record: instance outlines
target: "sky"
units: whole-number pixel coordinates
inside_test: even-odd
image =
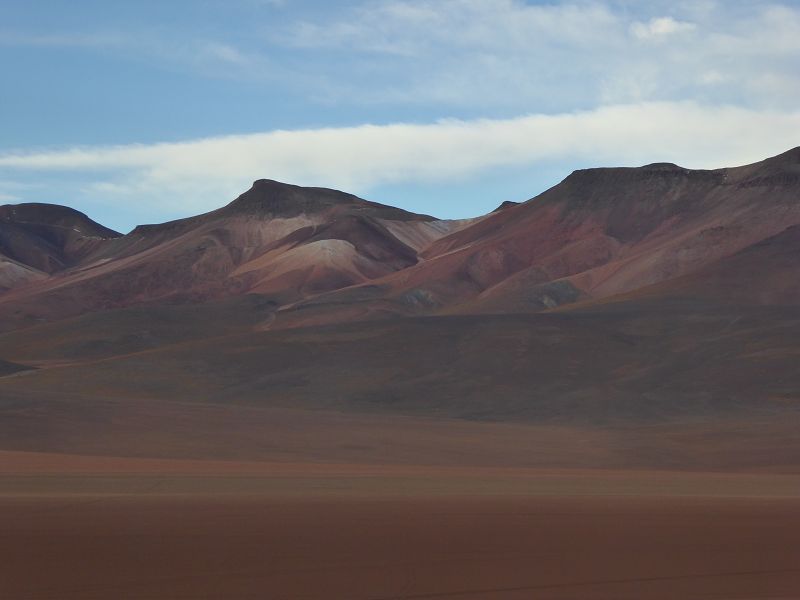
[[[669,161],[691,168],[714,168],[754,162],[800,145],[800,3],[747,0],[539,2],[516,0],[137,0],[3,0],[0,4],[0,203],[49,202],[71,206],[124,233],[139,223],[160,222],[208,211],[226,204],[260,178],[341,189],[369,199],[444,218],[462,218],[487,213],[505,200],[525,201],[560,181],[575,169],[596,166],[630,166]]]

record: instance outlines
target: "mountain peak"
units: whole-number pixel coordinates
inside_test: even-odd
[[[791,162],[795,163],[800,162],[800,145],[775,156],[766,159],[766,161],[782,161]]]
[[[728,169],[727,172],[732,180],[745,187],[780,186],[778,187],[794,186],[800,183],[800,147],[796,147],[783,153],[749,165]]]
[[[120,234],[97,223],[81,212],[65,206],[41,203],[24,203],[20,204],[0,206],[0,255],[11,259],[22,265],[44,273],[52,274],[73,265],[78,261],[109,240],[120,237]]]
[[[306,213],[316,213],[340,205],[355,205],[367,202],[354,195],[327,188],[305,187],[284,183],[269,179],[259,179],[254,182],[250,189],[243,193],[227,206],[226,210],[263,215],[290,217]]]
[[[668,162],[657,162],[655,163],[651,163],[638,168],[642,170],[671,171],[684,171],[688,170],[676,164]]]
[[[46,203],[20,203],[0,206],[0,223],[15,224],[29,226],[69,229],[87,236],[102,238],[111,238],[120,237],[121,234],[106,227],[96,222],[82,212],[66,206]]]
[[[599,185],[614,186],[628,186],[634,184],[654,183],[659,186],[670,185],[677,179],[684,180],[689,180],[697,183],[710,184],[720,183],[724,176],[720,170],[700,170],[688,169],[670,162],[659,162],[637,167],[608,167],[581,169],[572,172],[561,184],[595,187]]]
[[[778,168],[788,168],[793,171],[800,170],[800,146],[798,146],[780,154],[766,159],[760,163],[763,165]]]
[[[306,214],[314,214],[336,209],[337,214],[364,214],[380,218],[403,221],[421,220],[425,221],[434,220],[434,217],[414,213],[398,208],[366,200],[352,194],[328,188],[316,187],[306,187],[284,183],[269,179],[258,179],[250,188],[221,210],[227,213],[246,214],[274,218],[288,218]]]
[[[521,203],[513,201],[508,200],[504,201],[492,211],[494,213],[506,210],[513,207],[517,206]]]

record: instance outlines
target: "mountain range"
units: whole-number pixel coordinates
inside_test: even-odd
[[[610,465],[711,467],[797,465],[800,445],[788,424],[800,406],[800,147],[749,166],[697,171],[662,162],[635,168],[596,168],[576,171],[554,187],[523,203],[505,202],[488,215],[456,221],[416,214],[330,189],[301,187],[263,179],[221,209],[186,219],[138,227],[122,236],[70,208],[43,203],[0,206],[0,432],[4,449],[135,455],[262,457],[290,451],[263,441],[276,413],[323,420],[331,441],[342,414],[377,420],[362,431],[391,427],[405,419],[425,420],[435,447],[424,459],[436,461],[467,450],[438,426],[450,419],[486,428],[524,424],[544,435],[554,427],[567,428],[559,449],[518,458],[523,464],[561,462],[577,432],[594,440],[574,462],[591,465],[600,443]],[[303,452],[362,458],[377,450],[374,442],[319,442],[319,435]]]

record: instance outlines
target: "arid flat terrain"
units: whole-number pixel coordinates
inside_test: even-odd
[[[434,467],[121,459],[4,452],[0,482],[0,596],[13,599],[202,598],[268,598],[318,600],[461,599],[673,599],[677,598],[788,599],[800,595],[800,479],[799,475]]]

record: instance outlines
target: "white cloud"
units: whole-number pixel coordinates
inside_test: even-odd
[[[648,39],[665,37],[674,34],[692,31],[697,27],[694,23],[679,21],[671,17],[656,17],[645,23],[639,22],[634,22],[631,26],[631,31],[634,37],[643,40]]]
[[[154,61],[161,67],[187,69],[206,76],[228,79],[234,78],[251,80],[255,78],[268,79],[270,75],[278,73],[282,76],[287,76],[287,71],[279,69],[264,53],[245,51],[231,44],[216,40],[199,37],[183,38],[177,35],[174,40],[167,35],[145,32],[118,31],[71,33],[46,33],[14,32],[0,30],[0,46],[52,48],[98,52],[135,61]]]
[[[332,9],[300,7],[280,0],[238,0],[252,9],[233,36],[225,27],[196,30],[185,24],[163,24],[151,31],[32,33],[0,29],[0,44],[80,48],[188,71],[205,77],[242,80],[276,96],[331,105],[402,107],[406,112],[424,106],[429,114],[510,114],[588,109],[599,104],[687,100],[789,109],[800,104],[800,7],[794,2],[688,0],[640,2],[625,0],[571,0],[543,3],[518,0],[351,0]]]
[[[202,47],[203,53],[206,57],[219,61],[222,63],[228,63],[236,65],[249,65],[251,60],[239,50],[232,46],[217,42],[209,42]]]
[[[90,197],[173,205],[184,210],[198,211],[213,208],[241,192],[256,178],[266,177],[294,183],[335,187],[363,194],[380,184],[460,181],[477,178],[497,168],[520,167],[535,169],[540,162],[562,160],[600,165],[635,164],[666,160],[699,169],[749,163],[786,150],[799,143],[800,112],[756,111],[733,107],[704,106],[692,103],[645,103],[604,107],[589,111],[551,115],[535,114],[509,119],[445,120],[429,124],[396,124],[270,132],[209,138],[176,143],[77,148],[64,150],[0,155],[0,169],[18,175],[23,172],[72,172],[71,177],[86,172],[84,190]]]
[[[344,19],[321,23],[303,22],[286,41],[294,45],[310,47],[348,46],[365,51],[393,51],[393,45],[420,51],[443,45],[466,48],[503,49],[518,50],[522,45],[535,46],[555,41],[589,45],[618,24],[620,19],[607,7],[598,3],[580,5],[571,3],[531,5],[515,0],[386,0],[362,4]]]
[[[316,72],[325,83],[326,98],[330,101],[513,109],[546,111],[588,108],[602,102],[676,101],[690,99],[755,106],[797,106],[799,97],[765,93],[753,80],[765,74],[791,91],[800,76],[800,7],[761,2],[668,2],[636,3],[622,0],[528,3],[521,0],[375,0],[325,18],[301,21],[287,31],[270,30],[269,41],[306,52],[304,70]],[[329,50],[337,52],[338,62],[325,61]],[[711,81],[703,75],[713,70],[720,75]]]
[[[20,197],[15,195],[3,193],[0,193],[0,203],[11,203],[16,202],[20,200]]]

